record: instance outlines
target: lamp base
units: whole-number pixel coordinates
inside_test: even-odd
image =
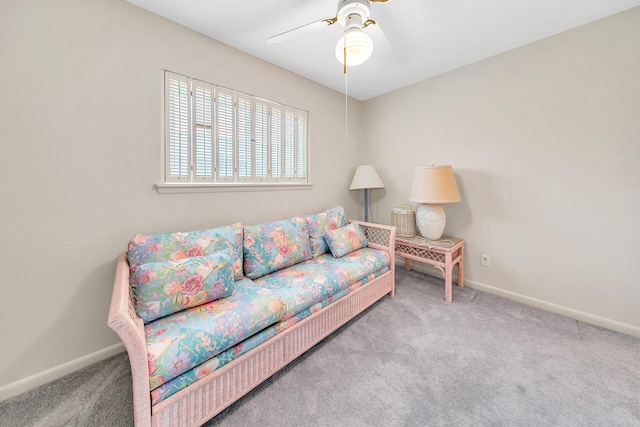
[[[437,240],[441,238],[445,227],[446,219],[446,215],[444,210],[440,204],[420,204],[416,211],[416,223],[422,237],[431,240]]]

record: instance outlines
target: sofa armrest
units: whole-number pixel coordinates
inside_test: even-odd
[[[129,284],[129,266],[126,253],[121,253],[118,258],[108,322],[109,327],[117,333],[124,345],[129,357],[133,380],[134,416],[136,427],[150,425],[151,413],[149,379],[145,333],[143,320],[137,315]]]
[[[395,251],[396,227],[354,220],[349,220],[350,223],[358,223],[363,230],[367,238],[369,247],[385,251],[389,253],[391,260],[395,260]]]

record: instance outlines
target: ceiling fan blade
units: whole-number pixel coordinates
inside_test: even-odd
[[[271,44],[284,42],[290,39],[312,31],[321,28],[334,24],[337,20],[337,16],[332,18],[328,18],[310,23],[293,29],[271,37],[267,38],[267,43]]]
[[[374,19],[368,19],[363,25],[363,29],[369,34],[372,39],[374,43],[374,54],[377,58],[381,60],[385,60],[389,58],[392,54],[392,47],[381,27]]]

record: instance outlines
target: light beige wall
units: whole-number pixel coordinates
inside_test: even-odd
[[[3,343],[0,388],[54,368],[45,379],[64,371],[55,368],[73,362],[115,345],[120,341],[106,325],[117,254],[125,249],[129,238],[136,233],[169,232],[219,226],[238,221],[250,224],[318,211],[341,203],[351,217],[360,215],[358,200],[346,189],[361,158],[361,103],[351,101],[349,145],[345,145],[344,96],[198,34],[120,0],[67,0],[59,1],[9,1],[0,17],[0,112],[2,139],[0,146],[0,237],[1,290],[0,339]],[[181,73],[309,111],[312,190],[197,194],[159,194],[151,187],[161,179],[161,124],[162,68]]]
[[[612,328],[640,336],[640,275],[635,266],[640,258],[640,172],[640,7],[465,67],[365,102],[365,114],[367,147],[365,161],[374,164],[385,178],[386,193],[374,194],[373,206],[377,217],[388,222],[391,208],[408,201],[414,167],[432,163],[453,165],[463,202],[444,206],[448,216],[446,233],[466,238],[466,277],[471,285]],[[481,253],[491,255],[491,268],[480,266]]]

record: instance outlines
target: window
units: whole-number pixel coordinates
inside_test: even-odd
[[[278,183],[308,183],[308,113],[301,110],[213,85],[208,83],[166,71],[165,76],[165,133],[164,137],[165,157],[165,182],[190,184],[205,183],[236,184]]]

